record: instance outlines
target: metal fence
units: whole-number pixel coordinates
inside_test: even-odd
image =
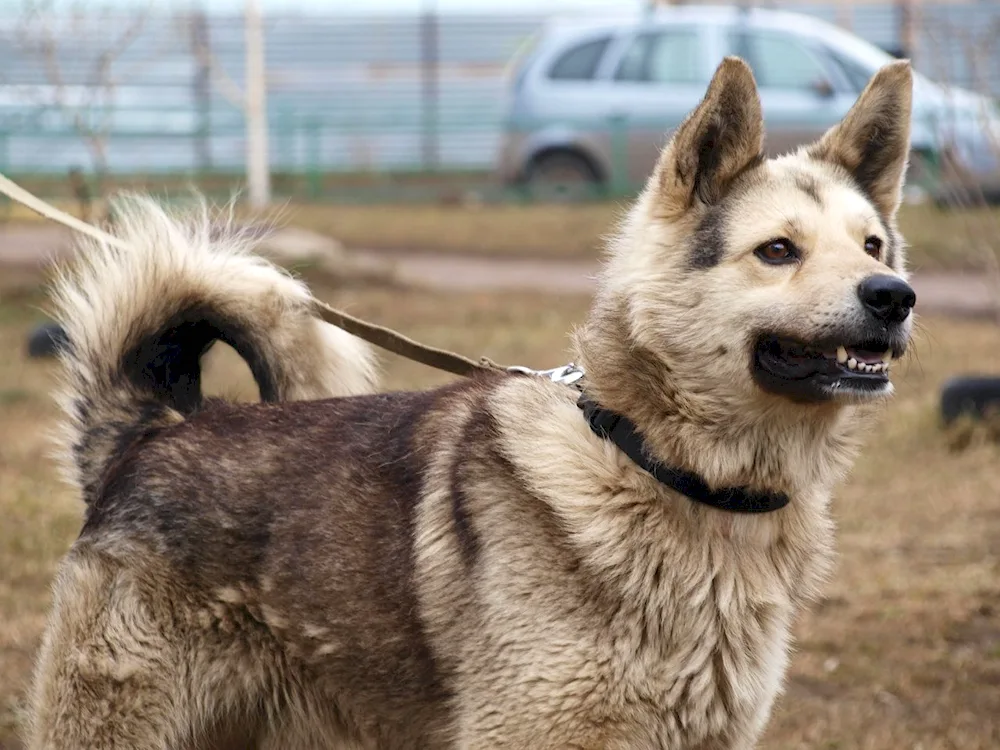
[[[72,165],[117,176],[166,176],[222,186],[238,181],[244,164],[244,119],[235,101],[243,82],[243,19],[194,10],[180,14],[92,11],[78,4],[72,11],[51,13],[56,4],[26,4],[0,7],[0,52],[7,63],[0,84],[0,170],[55,185]],[[505,70],[514,53],[545,23],[543,15],[404,15],[372,17],[282,13],[265,18],[271,159],[278,190],[318,198],[335,194],[346,177],[363,177],[377,188],[398,175],[484,176],[493,165],[502,129],[506,91]],[[939,80],[1000,95],[1000,3],[920,3],[918,17],[902,17],[899,4],[775,4],[826,18],[889,50],[911,49],[917,68]]]

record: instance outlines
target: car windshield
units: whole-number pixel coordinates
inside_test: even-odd
[[[878,47],[835,26],[823,23],[824,30],[820,39],[845,69],[846,73],[862,88],[865,82],[861,81],[862,75],[869,78],[881,67],[897,59]],[[995,105],[989,99],[955,86],[944,86],[914,71],[914,107],[919,108],[946,106],[953,107],[968,107],[980,117],[985,109],[996,113]]]

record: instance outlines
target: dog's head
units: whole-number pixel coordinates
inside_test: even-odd
[[[680,391],[789,399],[802,403],[872,400],[892,393],[890,363],[905,352],[910,338],[915,294],[906,282],[903,244],[895,223],[909,151],[912,76],[908,62],[893,63],[878,71],[845,118],[813,145],[771,161],[763,157],[764,129],[761,105],[751,71],[743,61],[730,57],[720,65],[701,104],[682,124],[664,150],[649,183],[614,245],[604,290],[624,311],[631,345],[643,349],[668,367],[673,385]]]

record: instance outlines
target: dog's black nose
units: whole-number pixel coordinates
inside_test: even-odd
[[[862,281],[858,288],[858,296],[867,309],[878,319],[887,323],[901,323],[908,317],[917,300],[914,290],[904,281],[897,277],[889,275],[873,275]]]

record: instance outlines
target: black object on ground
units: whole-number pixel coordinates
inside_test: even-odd
[[[941,393],[941,411],[945,424],[950,423],[963,414],[976,419],[981,419],[993,411],[1000,413],[1000,376],[960,376],[950,379],[944,386]]]
[[[62,326],[56,323],[47,323],[39,326],[31,333],[28,339],[28,356],[34,358],[42,358],[56,356],[59,350],[69,342],[65,331]]]

